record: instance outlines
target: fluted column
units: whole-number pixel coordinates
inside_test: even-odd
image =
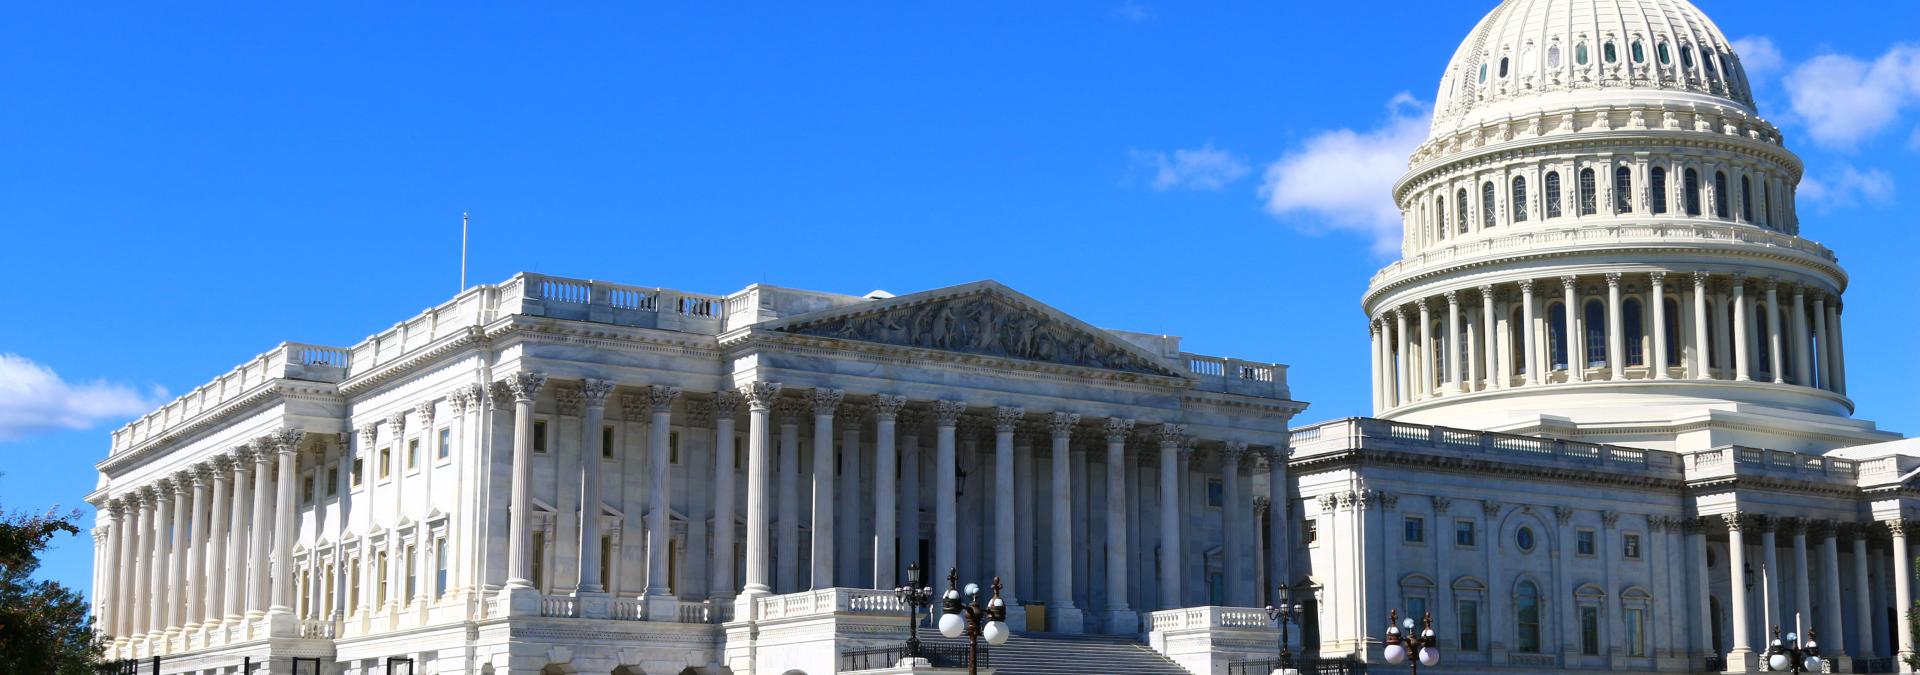
[[[1786,380],[1784,357],[1784,343],[1780,318],[1780,307],[1778,299],[1778,281],[1770,277],[1763,282],[1766,300],[1766,318],[1769,361],[1773,382],[1783,384]]]
[[[1607,324],[1607,356],[1610,380],[1624,380],[1625,351],[1624,346],[1624,333],[1622,326],[1623,313],[1620,287],[1621,273],[1607,273],[1604,277],[1608,287]]]
[[[1103,428],[1107,442],[1106,463],[1106,556],[1107,602],[1106,609],[1107,629],[1110,634],[1130,635],[1136,632],[1137,616],[1130,610],[1128,600],[1128,543],[1126,527],[1127,494],[1125,476],[1125,441],[1134,424],[1133,419],[1107,418]]]
[[[1912,554],[1907,541],[1908,521],[1896,519],[1884,522],[1892,537],[1892,556],[1894,564],[1894,591],[1893,606],[1897,608],[1897,646],[1895,655],[1896,661],[1902,661],[1915,653],[1915,647],[1911,617],[1907,609],[1911,607],[1915,599],[1911,591],[1911,560]]]
[[[747,530],[746,542],[745,577],[741,600],[750,601],[752,597],[771,593],[768,562],[770,526],[769,495],[771,471],[769,452],[770,416],[774,403],[779,397],[782,385],[776,382],[753,382],[741,387],[739,392],[749,407]],[[737,616],[744,618],[750,615],[740,611]]]
[[[650,503],[648,515],[648,581],[646,593],[650,597],[649,606],[654,604],[652,598],[672,595],[668,553],[671,528],[670,514],[671,502],[670,459],[671,405],[680,393],[679,387],[649,386],[647,393],[650,411],[649,434],[649,463]]]
[[[957,567],[957,492],[955,427],[965,407],[962,402],[943,400],[935,403],[937,445],[934,472],[936,481],[935,502],[935,563],[933,573]]]
[[[206,617],[205,607],[207,587],[211,578],[205,562],[208,536],[206,517],[209,501],[210,479],[208,466],[196,466],[187,471],[193,487],[189,521],[186,564],[182,574],[186,580],[182,590],[185,594],[185,615],[179,623],[183,628],[198,628]]]
[[[1852,557],[1855,580],[1856,639],[1857,643],[1853,654],[1858,659],[1876,659],[1875,640],[1873,635],[1874,597],[1869,571],[1868,528],[1865,524],[1851,523],[1846,526],[1847,532],[1852,539]]]
[[[1693,306],[1694,379],[1712,379],[1710,355],[1708,296],[1708,285],[1709,275],[1703,271],[1692,274],[1693,286],[1692,302]]]
[[[163,510],[159,500],[163,490],[155,486],[138,487],[139,511],[136,530],[139,534],[136,548],[137,568],[134,574],[134,593],[129,603],[130,628],[128,637],[150,636],[161,603],[156,601],[155,594],[159,579],[155,570],[160,558],[159,515]]]
[[[1017,600],[1020,596],[1019,589],[1025,581],[1017,573],[1016,529],[1015,520],[1014,431],[1025,415],[1024,408],[1009,406],[997,406],[994,411],[992,420],[995,432],[994,549],[994,564],[993,575],[1001,580],[1003,585],[1002,595],[1009,612],[1009,620],[1013,620],[1013,614],[1021,614],[1014,627],[1024,629],[1024,613],[1020,612]]]
[[[514,400],[513,453],[512,457],[509,520],[508,577],[503,593],[534,590],[532,582],[531,539],[529,525],[531,495],[534,403],[538,391],[547,381],[543,373],[519,372],[509,376],[505,382]]]
[[[865,404],[843,403],[836,411],[836,427],[839,433],[839,474],[835,484],[840,493],[834,502],[838,513],[835,524],[836,560],[835,583],[839,586],[862,588],[871,586],[862,567],[862,548],[870,549],[870,540],[863,538],[864,523],[861,514],[864,499],[868,494],[863,475],[862,428],[869,406]]]
[[[119,573],[124,567],[121,561],[121,549],[125,535],[121,499],[110,499],[104,508],[107,518],[107,534],[105,549],[96,561],[96,572],[100,574],[100,581],[95,590],[96,615],[94,619],[96,631],[108,637],[126,637],[117,620],[121,609],[127,603],[120,595],[124,592]]]
[[[1536,303],[1534,293],[1534,281],[1529,278],[1519,281],[1522,303],[1522,329],[1524,353],[1521,366],[1525,369],[1526,383],[1530,385],[1540,384],[1542,367],[1540,353],[1537,346]]]
[[[1649,274],[1653,353],[1650,365],[1654,379],[1671,379],[1668,367],[1668,356],[1670,347],[1666,327],[1665,289],[1664,284],[1665,272],[1656,271]]]
[[[1795,383],[1807,387],[1815,386],[1812,376],[1812,361],[1809,357],[1811,337],[1806,313],[1807,309],[1805,300],[1806,290],[1805,285],[1794,285],[1792,290],[1791,337],[1791,352],[1793,360],[1792,368]]]
[[[1244,514],[1241,510],[1240,464],[1247,451],[1247,442],[1229,441],[1224,444],[1220,458],[1223,483],[1223,544],[1224,570],[1226,578],[1225,595],[1228,605],[1243,606],[1250,604],[1245,582],[1251,577],[1244,565],[1245,535],[1251,529],[1244,524]]]
[[[737,594],[734,586],[735,514],[736,451],[735,425],[741,398],[735,391],[723,390],[714,395],[712,403],[714,419],[713,527],[712,525],[709,595],[720,602],[730,601]]]
[[[1823,645],[1823,655],[1845,659],[1847,643],[1845,637],[1838,546],[1837,525],[1829,520],[1818,524],[1817,532],[1821,547],[1821,578],[1820,583],[1823,599],[1823,607],[1819,622]]]
[[[873,405],[875,420],[874,502],[873,567],[873,587],[879,589],[896,588],[899,584],[897,574],[897,520],[900,516],[897,504],[898,451],[896,445],[896,427],[899,413],[906,403],[905,396],[883,394],[875,397]]]
[[[1583,380],[1585,367],[1584,340],[1580,330],[1578,318],[1581,312],[1578,300],[1577,276],[1564,276],[1560,278],[1562,283],[1564,312],[1563,323],[1563,333],[1567,358],[1568,382],[1579,382]]]
[[[1485,379],[1487,389],[1505,388],[1508,384],[1505,370],[1500,367],[1498,334],[1494,287],[1489,283],[1478,287],[1481,300],[1482,346],[1480,352],[1484,365],[1483,375]]]
[[[164,625],[170,635],[183,627],[186,614],[187,586],[187,546],[189,538],[190,513],[192,509],[191,476],[189,472],[182,471],[174,475],[171,482],[173,492],[172,513],[170,520],[170,552],[167,557],[167,575],[168,583],[163,602],[166,606],[166,621]]]
[[[601,465],[604,452],[602,428],[604,424],[606,399],[615,387],[614,382],[588,378],[580,389],[583,406],[581,434],[581,470],[579,478],[581,494],[580,539],[578,544],[579,574],[575,595],[604,593],[606,589],[601,582],[601,518],[603,507],[603,479]]]
[[[1056,411],[1049,416],[1051,475],[1051,598],[1047,606],[1049,628],[1055,633],[1082,633],[1084,623],[1082,614],[1074,605],[1072,513],[1072,492],[1070,454],[1071,431],[1079,424],[1079,414]]]
[[[1794,588],[1794,604],[1792,608],[1783,612],[1779,622],[1782,626],[1793,625],[1795,614],[1800,615],[1808,628],[1815,628],[1814,617],[1812,612],[1807,533],[1807,524],[1804,520],[1796,518],[1784,522],[1790,537],[1795,569],[1793,578]]]
[[[838,389],[815,389],[810,396],[813,416],[812,516],[811,543],[811,588],[815,590],[830,588],[835,585],[836,545],[835,479],[836,467],[836,455],[833,434],[834,415],[845,393]]]
[[[1690,517],[1682,519],[1682,526],[1687,542],[1688,554],[1691,559],[1691,570],[1686,580],[1693,593],[1689,600],[1693,603],[1692,623],[1693,652],[1702,656],[1711,655],[1714,646],[1711,595],[1711,582],[1706,539],[1706,519],[1701,517]]]
[[[1448,306],[1447,333],[1442,343],[1445,349],[1446,381],[1441,390],[1449,394],[1462,391],[1463,386],[1460,344],[1462,340],[1460,320],[1461,316],[1458,291],[1449,290],[1444,293]]]
[[[1817,366],[1816,382],[1810,381],[1807,384],[1831,391],[1832,385],[1831,355],[1824,293],[1816,292],[1813,298],[1812,321],[1815,355]]]
[[[1426,399],[1435,395],[1435,379],[1434,339],[1431,323],[1431,318],[1427,300],[1423,298],[1416,302],[1419,310],[1420,360],[1421,366],[1418,383],[1416,390],[1418,399]]]
[[[1833,344],[1829,354],[1834,375],[1834,392],[1846,396],[1846,365],[1844,357],[1844,341],[1841,324],[1842,309],[1840,299],[1836,294],[1833,302],[1828,304],[1828,330]]]
[[[1402,309],[1397,307],[1392,310],[1395,320],[1395,346],[1393,350],[1398,356],[1395,370],[1396,382],[1396,402],[1402,405],[1413,401],[1412,374],[1416,361],[1407,354],[1405,346],[1410,338],[1406,328],[1406,312]]]
[[[221,534],[231,537],[225,560],[226,566],[222,573],[225,581],[224,600],[224,623],[236,623],[243,619],[248,609],[246,597],[248,533],[251,529],[248,515],[253,497],[249,485],[253,474],[250,447],[242,445],[234,449],[232,454],[233,476],[233,496],[230,502],[230,531]]]
[[[248,554],[249,585],[246,617],[250,622],[266,614],[271,601],[269,594],[271,531],[274,525],[272,509],[275,493],[272,479],[274,464],[274,451],[265,438],[253,442],[251,458],[254,462],[252,513],[249,520],[251,532]]]
[[[175,496],[171,479],[162,479],[156,482],[154,496],[154,524],[149,568],[150,578],[149,594],[147,599],[149,611],[146,631],[150,639],[157,639],[169,625],[167,611],[171,605],[169,557]]]
[[[1780,577],[1781,573],[1778,559],[1777,524],[1771,517],[1762,515],[1756,521],[1761,533],[1761,551],[1765,593],[1765,620],[1762,625],[1763,637],[1771,625],[1782,623],[1782,608],[1786,603],[1782,602]]]
[[[807,403],[796,398],[783,398],[776,404],[780,434],[778,457],[777,495],[779,526],[775,542],[775,593],[794,592],[803,586],[798,576],[800,506],[799,501],[799,423],[803,415],[807,414]]]
[[[920,543],[923,539],[922,509],[924,505],[922,472],[921,432],[925,425],[926,413],[921,409],[904,408],[899,412],[896,428],[899,434],[900,476],[899,538],[906,561],[896,568],[896,575],[903,574],[908,563],[925,562],[920,553]]]
[[[232,498],[228,474],[230,463],[227,457],[223,455],[212,458],[205,469],[210,483],[210,500],[208,507],[210,523],[203,535],[206,547],[201,570],[204,588],[203,609],[199,621],[210,629],[220,623],[224,615],[223,601],[225,596],[224,579],[227,575],[226,560],[226,539],[230,531],[229,514]]]
[[[1369,322],[1371,380],[1373,392],[1373,410],[1377,413],[1385,409],[1384,396],[1386,389],[1384,385],[1382,352],[1381,325],[1379,321],[1375,320]]]
[[[1733,310],[1733,355],[1735,371],[1735,380],[1740,381],[1751,381],[1750,369],[1752,361],[1750,356],[1751,342],[1749,334],[1751,322],[1749,318],[1750,308],[1745,296],[1744,274],[1734,273],[1731,287]]]
[[[1159,580],[1161,609],[1174,609],[1180,607],[1182,571],[1179,541],[1181,541],[1178,462],[1177,453],[1186,431],[1185,425],[1163,424],[1160,428],[1158,454],[1161,543],[1160,548],[1160,571]]]
[[[297,473],[297,447],[305,433],[294,430],[283,430],[274,436],[274,447],[278,461],[278,469],[273,540],[273,570],[270,613],[290,613],[293,605],[293,574],[292,546],[296,535],[295,508],[297,504],[294,490]]]
[[[1738,664],[1751,664],[1753,652],[1748,622],[1748,592],[1745,585],[1746,553],[1743,538],[1743,519],[1740,513],[1722,515],[1723,520],[1728,529],[1729,543],[1728,569],[1730,577],[1733,647],[1728,656],[1729,671]]]

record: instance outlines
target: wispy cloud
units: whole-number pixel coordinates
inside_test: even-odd
[[[1126,0],[1112,10],[1112,16],[1133,23],[1142,23],[1153,19],[1157,16],[1152,10],[1143,4],[1132,0]]]
[[[1246,175],[1251,169],[1245,160],[1224,150],[1216,149],[1210,142],[1197,149],[1177,149],[1170,152],[1133,150],[1134,161],[1153,174],[1149,183],[1153,189],[1160,191],[1180,189],[1217,191]]]
[[[1768,77],[1785,65],[1785,58],[1770,38],[1765,36],[1748,36],[1731,41],[1734,51],[1740,58],[1740,64],[1751,79]]]
[[[1853,206],[1865,202],[1886,203],[1894,197],[1895,184],[1890,174],[1883,170],[1877,169],[1860,170],[1851,165],[1842,165],[1836,170],[1818,175],[1809,174],[1803,178],[1798,188],[1797,195],[1807,202],[1820,208],[1836,208]]]
[[[1392,184],[1407,170],[1409,154],[1427,137],[1431,108],[1403,91],[1388,102],[1388,119],[1379,127],[1361,131],[1345,128],[1321,132],[1308,138],[1298,150],[1288,153],[1267,167],[1260,190],[1267,212],[1293,227],[1311,232],[1328,230],[1351,231],[1367,237],[1376,252],[1389,253],[1398,249],[1401,233],[1400,213],[1390,194]]]
[[[52,369],[20,355],[0,352],[0,442],[14,441],[34,434],[61,429],[87,429],[105,421],[132,417],[150,411],[165,399],[165,392],[159,388],[143,393],[129,386],[104,382],[70,383],[64,380]]]
[[[1811,139],[1823,145],[1846,149],[1854,148],[1862,141],[1894,125],[1906,111],[1920,107],[1920,45],[1897,45],[1871,62],[1844,55],[1831,54],[1814,57],[1794,67],[1783,79],[1794,113],[1804,124]]]

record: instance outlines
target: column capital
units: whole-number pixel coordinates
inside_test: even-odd
[[[1102,430],[1108,442],[1124,442],[1126,436],[1134,426],[1136,420],[1125,418],[1108,417],[1104,422]]]
[[[216,454],[208,459],[207,464],[215,479],[217,480],[225,478],[225,474],[233,468],[234,462],[231,451]]]
[[[1158,443],[1162,448],[1177,447],[1182,443],[1187,434],[1187,426],[1183,424],[1164,423],[1157,428]]]
[[[1025,416],[1025,408],[1014,406],[996,406],[993,413],[993,425],[996,433],[1013,432]]]
[[[645,394],[650,410],[656,414],[670,411],[673,402],[683,391],[678,387],[654,385],[646,388]]]
[[[1491,299],[1495,297],[1495,285],[1490,283],[1479,285],[1477,288],[1483,299]]]
[[[1055,411],[1049,414],[1047,421],[1047,425],[1051,434],[1055,436],[1070,434],[1080,421],[1080,415],[1076,413]]]
[[[192,488],[195,482],[195,472],[188,470],[182,470],[173,474],[169,480],[171,486],[171,490],[175,495],[184,496],[188,494]]]
[[[1515,283],[1517,283],[1523,294],[1530,295],[1534,289],[1535,280],[1531,279],[1523,279]]]
[[[1404,308],[1399,306],[1397,306],[1387,311],[1389,311],[1397,321],[1404,321],[1406,317],[1406,312]]]
[[[554,388],[553,395],[556,411],[559,415],[568,416],[578,416],[581,411],[584,398],[579,388],[561,385]]]
[[[910,406],[904,406],[897,412],[897,426],[903,436],[916,435],[925,424],[927,417],[926,409]]]
[[[1720,514],[1720,518],[1722,522],[1729,531],[1744,531],[1745,527],[1753,521],[1744,514],[1739,512],[1732,513]]]
[[[1248,445],[1245,441],[1224,441],[1221,452],[1222,465],[1237,464],[1246,453]]]
[[[1755,514],[1748,517],[1749,523],[1755,530],[1763,534],[1776,532],[1779,523],[1777,518],[1769,514]]]
[[[835,412],[836,424],[841,430],[858,430],[865,421],[868,415],[874,408],[872,404],[861,402],[844,402],[837,407]]]
[[[1807,524],[1804,518],[1796,517],[1783,517],[1778,520],[1778,531],[1789,536],[1802,536],[1806,534],[1807,530]]]
[[[810,407],[806,401],[793,397],[780,397],[774,401],[774,411],[778,418],[778,425],[797,425],[809,411]]]
[[[707,397],[690,397],[687,402],[686,409],[689,424],[696,428],[706,428],[712,425],[715,415],[715,405],[712,399]]]
[[[1827,519],[1811,519],[1806,522],[1806,530],[1810,537],[1817,539],[1824,539],[1831,538],[1837,535],[1837,522]]]
[[[174,480],[170,477],[162,477],[152,482],[150,496],[155,504],[172,504],[172,494],[176,492],[174,488]]]
[[[1559,277],[1562,284],[1563,289],[1570,291],[1574,290],[1578,283],[1578,277],[1574,275],[1567,275]]]
[[[1686,535],[1704,534],[1706,530],[1707,520],[1705,517],[1697,516],[1691,517],[1683,517],[1679,519],[1680,530]]]
[[[901,395],[881,394],[875,396],[872,407],[877,421],[896,421],[907,402],[906,396]]]
[[[1761,282],[1762,289],[1769,293],[1776,292],[1780,283],[1778,275],[1774,274],[1768,274]]]
[[[469,409],[477,407],[485,398],[485,391],[483,387],[477,384],[464,384],[456,387],[447,394],[451,409],[456,415],[463,414]]]
[[[966,404],[960,401],[948,400],[940,400],[933,403],[937,426],[952,427],[956,425],[960,416],[966,410]]]
[[[1428,298],[1421,298],[1413,302],[1419,312],[1424,315],[1429,311]]]
[[[1443,292],[1443,296],[1445,297],[1449,307],[1457,307],[1459,303],[1458,295],[1460,291],[1456,290],[1448,290]]]
[[[1647,273],[1651,284],[1656,285],[1663,285],[1667,272],[1658,270]]]
[[[1694,287],[1698,290],[1704,291],[1708,285],[1711,278],[1711,273],[1703,271],[1698,271],[1691,273],[1691,275]]]
[[[196,489],[202,487],[210,485],[215,472],[209,461],[208,462],[197,463],[187,468],[184,472],[190,475],[191,482]]]
[[[434,420],[437,406],[435,400],[427,400],[416,405],[413,409],[413,413],[420,419],[423,426],[431,426]]]
[[[615,388],[615,384],[612,380],[596,379],[585,379],[579,390],[584,405],[591,408],[604,408],[607,399]]]
[[[1555,505],[1552,508],[1556,521],[1562,525],[1569,523],[1576,510],[1573,507],[1565,505]]]
[[[547,383],[547,377],[544,373],[525,371],[511,374],[503,380],[511,395],[518,402],[533,402],[539,389]]]
[[[1607,284],[1610,289],[1616,289],[1619,287],[1622,276],[1622,274],[1618,272],[1609,272],[1604,274],[1604,278]]]
[[[832,417],[846,394],[843,389],[814,388],[809,394],[809,402],[815,417],[826,416]]]
[[[736,416],[739,408],[744,399],[736,390],[724,389],[715,393],[711,399],[714,414],[717,419],[731,419]]]
[[[1897,518],[1889,520],[1879,521],[1889,534],[1898,537],[1903,537],[1908,533],[1911,528],[1911,523],[1904,519]]]
[[[289,428],[282,428],[271,433],[263,438],[276,453],[289,455],[296,452],[300,443],[306,438],[306,431]],[[399,413],[403,417],[405,413]]]

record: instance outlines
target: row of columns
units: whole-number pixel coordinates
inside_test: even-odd
[[[1917,598],[1912,594],[1910,562],[1913,554],[1906,537],[1915,525],[1905,520],[1881,521],[1875,524],[1837,523],[1731,512],[1720,517],[1728,532],[1732,645],[1727,657],[1730,671],[1752,664],[1757,654],[1764,659],[1765,637],[1774,625],[1792,631],[1798,616],[1806,628],[1818,630],[1824,658],[1874,659],[1874,593],[1870,584],[1868,542],[1875,528],[1882,528],[1890,535],[1893,564],[1893,596],[1886,606],[1897,607],[1896,659],[1915,654],[1911,621],[1907,609]],[[1687,532],[1701,586],[1695,601],[1698,605],[1697,637],[1703,648],[1711,645],[1709,593],[1704,526],[1690,525]],[[1756,645],[1749,621],[1748,558],[1748,536],[1759,534],[1763,611],[1762,642]],[[1851,538],[1856,613],[1855,632],[1850,643],[1843,616],[1839,550],[1841,537]],[[1789,589],[1781,589],[1778,532],[1789,534],[1794,573]],[[1821,572],[1818,585],[1822,611],[1814,612],[1814,587],[1808,571],[1817,567]],[[1818,540],[1818,553],[1810,552],[1809,536]],[[1810,567],[1813,554],[1818,556],[1818,566]]]
[[[1376,411],[1449,395],[1540,384],[1553,380],[1553,346],[1547,343],[1557,329],[1569,369],[1578,374],[1565,380],[1626,380],[1628,363],[1622,284],[1633,283],[1643,297],[1642,336],[1652,347],[1643,359],[1650,379],[1674,379],[1670,350],[1682,350],[1678,363],[1684,379],[1753,381],[1759,355],[1765,353],[1770,381],[1816,387],[1845,396],[1846,385],[1838,296],[1805,284],[1783,284],[1771,276],[1753,283],[1744,274],[1678,273],[1655,271],[1635,274],[1609,273],[1601,275],[1605,283],[1605,368],[1588,374],[1584,300],[1581,276],[1559,276],[1558,290],[1564,309],[1558,325],[1548,326],[1549,286],[1528,278],[1511,284],[1482,284],[1472,291],[1457,289],[1382,310],[1369,322]],[[1683,328],[1669,336],[1666,301],[1671,296],[1682,312],[1674,321]],[[1516,303],[1521,314],[1520,345],[1513,345],[1512,312]],[[1764,312],[1764,330],[1754,331],[1755,312]],[[1438,327],[1434,313],[1444,301],[1444,327]],[[1783,296],[1791,297],[1785,323],[1782,319]],[[1477,292],[1478,308],[1462,305],[1473,298]],[[1679,284],[1668,284],[1670,275],[1680,278]]]
[[[284,429],[147,485],[116,491],[106,502],[105,544],[99,568],[110,570],[101,578],[95,628],[117,640],[160,639],[203,628],[212,628],[289,611],[293,534],[295,457],[304,432]]]

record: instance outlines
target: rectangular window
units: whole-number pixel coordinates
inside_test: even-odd
[[[408,441],[407,448],[407,468],[410,470],[418,468],[420,439],[416,438]]]
[[[316,488],[316,476],[309,474],[302,478],[301,485],[301,502],[304,504],[311,504],[315,498]]]
[[[1455,534],[1456,546],[1463,547],[1472,547],[1476,545],[1476,522],[1469,520],[1458,520],[1456,523]]]
[[[351,460],[350,481],[353,488],[362,485],[364,472],[363,459],[356,456]]]
[[[1424,626],[1423,619],[1427,612],[1427,598],[1423,596],[1411,596],[1406,599],[1406,611],[1405,618],[1410,618],[1415,621],[1416,631],[1421,629]]]
[[[360,604],[360,565],[357,557],[350,561],[348,605],[348,612],[357,612]]]
[[[339,472],[332,470],[330,466],[326,474],[326,495],[330,497],[337,495],[339,486]]]
[[[1302,532],[1302,543],[1309,546],[1317,544],[1318,539],[1317,524],[1317,519],[1309,518],[1303,521]]]
[[[533,453],[543,454],[548,451],[547,432],[547,425],[545,420],[535,420],[533,426]]]
[[[391,476],[391,462],[392,456],[391,449],[383,446],[379,451],[379,478],[385,479]]]
[[[529,554],[531,558],[531,580],[535,588],[544,592],[546,588],[544,582],[544,554],[546,542],[545,531],[534,531],[532,535],[532,544]]]
[[[444,536],[435,540],[435,597],[443,597],[448,589],[448,559],[447,540]]]
[[[1424,518],[1419,516],[1407,516],[1404,520],[1404,532],[1403,537],[1405,542],[1410,543],[1424,543]]]
[[[1641,543],[1639,534],[1626,534],[1623,538],[1623,554],[1625,558],[1632,559],[1641,559]]]
[[[1584,556],[1591,556],[1596,554],[1596,536],[1594,531],[1590,530],[1579,530],[1576,534],[1576,554]]]
[[[1217,478],[1209,478],[1206,485],[1206,503],[1209,508],[1223,508],[1224,504],[1224,484],[1222,480]]]
[[[1627,655],[1631,657],[1642,657],[1646,656],[1644,633],[1644,609],[1625,609],[1624,616],[1625,620],[1626,642]]]
[[[450,456],[451,444],[451,427],[442,427],[439,431],[436,443],[436,459],[448,459]]]
[[[1459,649],[1463,651],[1474,652],[1480,649],[1478,633],[1478,600],[1462,600],[1458,602],[1457,631],[1459,642]]]
[[[680,454],[680,436],[678,431],[670,431],[669,436],[669,460],[671,464],[679,465],[681,461]]]
[[[388,554],[383,551],[378,553],[376,559],[377,583],[376,587],[378,602],[384,605],[388,600],[389,583],[388,564]]]
[[[408,545],[405,549],[404,559],[405,571],[405,579],[403,603],[408,602],[417,595],[417,579],[416,550],[414,546]]]
[[[613,458],[615,455],[615,429],[610,425],[602,428],[601,446],[601,454],[603,458]]]
[[[1598,655],[1600,651],[1598,607],[1586,606],[1580,608],[1582,655]]]
[[[610,583],[611,574],[610,570],[612,559],[612,538],[608,536],[602,536],[599,554],[599,581],[603,590],[608,593],[614,593]]]

